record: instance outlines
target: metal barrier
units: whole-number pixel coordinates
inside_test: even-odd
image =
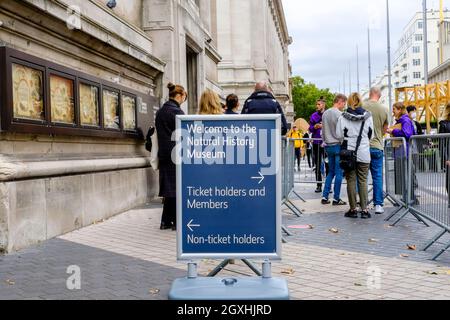
[[[290,195],[294,194],[301,199],[301,198],[295,191],[294,171],[295,161],[295,154],[294,141],[291,139],[283,139],[282,160],[283,191],[282,198],[282,204],[286,206],[292,213],[298,217],[302,216],[302,212],[290,199]]]
[[[435,135],[415,136],[411,138],[408,162],[408,176],[411,178],[408,185],[408,198],[410,201],[410,212],[426,219],[441,228],[443,229],[421,249],[425,251],[440,240],[445,234],[450,233],[450,197],[449,193],[450,181],[450,134]],[[450,248],[450,241],[441,250],[432,260],[438,259],[442,254]]]
[[[409,188],[411,181],[410,182],[411,177],[415,181],[416,176],[409,175],[409,151],[415,149],[409,146],[404,138],[386,138],[384,150],[385,156],[385,197],[395,205],[400,207],[384,220],[389,221],[395,216],[400,213],[400,217],[391,225],[393,226],[397,225],[401,220],[409,214],[411,214],[419,221],[429,226],[419,215],[410,210],[411,201],[408,195]]]
[[[322,139],[312,138],[303,138],[299,139],[287,139],[292,141],[292,158],[294,162],[292,169],[292,173],[294,177],[294,183],[303,184],[324,184],[328,170],[325,151],[323,147],[315,142],[322,142]],[[302,141],[304,145],[304,153],[300,152],[300,157],[297,158],[295,152],[295,141]],[[298,172],[297,176],[294,172]]]

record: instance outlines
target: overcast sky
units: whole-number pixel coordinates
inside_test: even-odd
[[[342,92],[343,74],[346,73],[347,92],[348,84],[349,63],[351,62],[352,76],[352,90],[356,91],[356,46],[359,45],[360,59],[360,78],[361,88],[368,85],[368,63],[367,28],[368,24],[372,25],[371,37],[372,53],[372,79],[381,73],[387,65],[386,42],[387,35],[386,28],[386,0],[282,0],[286,15],[289,30],[294,42],[290,47],[290,57],[293,68],[293,74],[302,76],[308,82],[312,82],[323,88],[329,88],[333,91],[337,91],[340,83]],[[422,5],[422,0],[390,0],[391,42],[393,59],[397,44],[404,28],[417,11],[421,11]],[[439,0],[428,0],[428,8],[439,9]],[[444,0],[444,7],[450,7],[450,0]]]

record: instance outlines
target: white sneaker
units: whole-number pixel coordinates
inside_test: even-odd
[[[378,204],[375,208],[375,213],[378,214],[384,214],[384,212],[385,212],[383,207],[379,205]]]

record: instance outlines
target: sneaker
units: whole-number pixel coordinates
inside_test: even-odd
[[[385,212],[383,206],[379,205],[376,205],[375,208],[375,212],[377,215],[384,214]]]
[[[316,188],[315,193],[322,193],[322,188],[321,187],[317,187],[317,190]]]
[[[328,199],[324,198],[323,198],[321,202],[323,206],[324,205],[327,205],[331,203]]]
[[[356,210],[351,210],[349,211],[345,214],[346,219],[347,218],[351,218],[355,219],[358,218],[358,214]]]
[[[361,219],[370,219],[372,217],[370,213],[367,211],[362,211],[361,214]]]
[[[348,204],[342,200],[337,200],[339,201],[334,200],[333,202],[333,206],[343,206]]]

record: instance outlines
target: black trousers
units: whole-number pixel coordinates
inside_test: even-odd
[[[176,198],[164,198],[164,203],[161,224],[163,224],[166,226],[176,226]]]
[[[306,152],[308,164],[309,168],[312,168],[312,155],[313,157],[312,153],[312,149],[307,149]]]
[[[314,161],[316,169],[316,181],[318,182],[317,186],[322,188],[322,182],[321,184],[322,178],[322,171],[321,173],[324,154],[324,148],[320,146],[322,145],[317,144],[313,144],[313,149]]]
[[[295,148],[295,159],[297,160],[297,164],[298,168],[300,168],[301,162],[301,148]]]

